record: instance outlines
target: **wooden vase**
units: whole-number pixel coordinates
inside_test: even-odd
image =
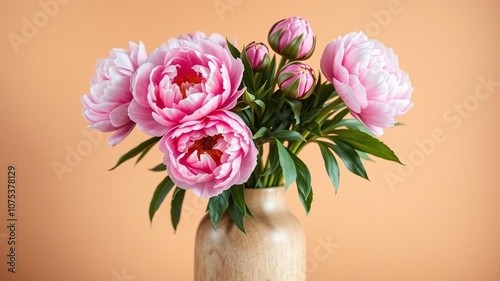
[[[284,187],[274,187],[272,188],[245,188],[245,198],[248,206],[254,218],[245,217],[244,223],[247,234],[243,233],[235,226],[227,212],[222,217],[215,231],[207,214],[201,221],[196,234],[195,249],[195,281],[304,281],[306,273],[306,255],[304,234],[300,223],[286,207],[284,197]]]

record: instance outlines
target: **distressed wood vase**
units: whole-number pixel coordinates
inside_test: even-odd
[[[254,218],[245,217],[244,223],[247,234],[243,233],[235,226],[227,212],[222,217],[215,231],[207,214],[201,221],[196,234],[195,249],[195,281],[305,281],[306,269],[306,257],[304,233],[298,219],[285,207],[284,192],[284,187],[274,187],[272,188],[245,188],[245,198],[248,206]]]

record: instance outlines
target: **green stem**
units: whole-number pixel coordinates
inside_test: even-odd
[[[281,57],[280,61],[276,70],[275,77],[274,77],[272,86],[271,88],[273,92],[275,87],[276,86],[277,80],[277,78],[280,72],[283,67],[287,62],[287,59],[285,57]]]
[[[337,98],[337,99],[331,102],[328,106],[324,107],[320,114],[314,119],[314,122],[318,123],[319,125],[321,121],[322,121],[339,105],[343,102],[340,98]]]
[[[342,99],[338,98],[337,99],[331,102],[330,104],[323,108],[319,115],[313,120],[316,123],[321,124],[321,123],[336,107],[342,103]],[[301,148],[302,150],[301,144],[305,144],[307,143],[307,138],[310,134],[310,130],[303,130],[302,135],[306,141],[306,142],[296,141],[291,145],[290,150],[290,151],[296,155],[300,152]]]

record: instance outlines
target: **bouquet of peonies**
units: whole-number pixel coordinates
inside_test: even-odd
[[[405,113],[413,106],[410,100],[413,89],[407,74],[399,69],[397,56],[379,41],[370,39],[363,33],[349,33],[330,42],[323,51],[320,64],[324,79],[304,62],[314,53],[316,39],[307,20],[296,16],[276,22],[268,33],[268,44],[276,54],[271,55],[266,44],[253,42],[239,50],[219,34],[208,36],[201,32],[184,35],[169,41],[148,55],[143,44],[130,43],[130,50],[112,49],[110,57],[98,61],[96,74],[91,81],[90,93],[82,97],[84,117],[91,123],[90,127],[106,132],[114,132],[108,142],[113,146],[119,143],[136,127],[151,137],[121,157],[113,169],[135,156],[140,161],[155,144],[164,153],[163,162],[151,170],[156,171],[168,171],[166,177],[157,187],[151,202],[149,213],[151,219],[169,192],[174,189],[171,204],[171,218],[174,230],[179,222],[185,191],[192,190],[197,196],[209,198],[207,210],[215,228],[223,212],[228,210],[235,224],[244,232],[243,217],[251,215],[244,198],[244,188],[263,188],[284,185],[288,188],[295,181],[303,207],[309,212],[313,198],[310,170],[297,154],[310,142],[319,147],[328,174],[336,191],[339,185],[339,158],[353,174],[368,178],[361,159],[368,159],[368,154],[388,160],[400,162],[393,151],[375,137],[383,134],[383,129],[396,125],[395,117]]]

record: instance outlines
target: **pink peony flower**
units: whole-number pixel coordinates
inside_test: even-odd
[[[308,65],[304,63],[300,62],[292,62],[284,67],[279,74],[277,78],[277,82],[280,88],[284,94],[291,98],[304,99],[310,96],[314,91],[315,81],[315,77],[314,70]]]
[[[181,188],[191,190],[199,197],[210,197],[218,195],[235,184],[242,184],[247,181],[256,165],[256,160],[258,152],[252,140],[252,133],[239,116],[232,112],[218,110],[202,119],[185,122],[169,131],[160,141],[160,149],[164,154],[164,163],[167,167],[168,173],[174,183]]]
[[[135,125],[128,115],[128,108],[133,97],[130,88],[130,81],[132,76],[140,65],[146,61],[147,55],[145,48],[142,42],[138,45],[130,42],[130,50],[118,49],[114,49],[110,52],[111,56],[98,61],[96,74],[91,80],[91,84],[90,93],[80,98],[83,104],[83,116],[91,123],[90,128],[95,128],[104,132],[114,132],[112,136],[109,138],[108,143],[113,146],[119,143],[131,132]]]
[[[181,123],[200,119],[216,110],[228,110],[235,106],[238,98],[242,95],[244,89],[238,90],[242,79],[244,67],[240,59],[235,59],[224,49],[219,45],[209,40],[202,40],[198,42],[190,42],[186,40],[173,40],[167,45],[151,54],[147,62],[138,69],[132,80],[132,91],[134,98],[129,109],[130,118],[137,123],[138,128],[152,136],[162,136],[171,128]]]
[[[320,62],[322,71],[327,79],[332,82],[338,94],[349,109],[351,114],[368,128],[376,135],[383,135],[383,128],[392,127],[396,122],[395,117],[406,113],[413,105],[410,100],[413,89],[407,74],[399,69],[397,57],[390,48],[385,47],[382,43],[376,40],[370,40],[363,32],[357,33],[353,32],[330,42],[325,49]]]
[[[172,41],[179,40],[186,40],[192,42],[198,43],[202,40],[208,40],[213,42],[216,43],[221,46],[225,49],[228,49],[226,38],[221,35],[217,33],[214,33],[209,36],[208,36],[203,32],[199,31],[197,32],[184,34],[175,39],[171,39],[169,42],[171,43]],[[232,44],[234,45],[236,44],[233,40]]]
[[[310,57],[314,51],[316,41],[309,23],[306,19],[296,16],[294,16],[280,21],[274,24],[271,28],[268,34],[268,40],[271,47],[275,52],[291,60],[304,60]]]

